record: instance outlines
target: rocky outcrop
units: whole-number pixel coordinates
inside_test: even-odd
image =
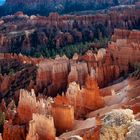
[[[88,117],[97,117],[97,116],[101,118],[104,117],[104,114],[111,111],[113,109],[117,109],[124,108],[133,110],[134,115],[137,116],[138,121],[139,119],[139,86],[140,80],[128,79],[112,86],[110,86],[101,90],[101,95],[105,96],[104,97],[105,105],[105,107],[97,110],[93,112],[89,113]]]
[[[86,79],[85,87],[82,89],[80,89],[79,85],[78,85],[74,82],[69,84],[69,88],[68,88],[66,93],[66,97],[69,101],[72,106],[74,106],[75,113],[75,117],[78,118],[85,115],[87,113],[91,111],[95,110],[104,106],[104,101],[102,97],[101,98],[100,93],[96,80],[92,77],[88,76]]]
[[[36,96],[34,92],[29,92],[25,90],[21,90],[20,92],[20,96],[18,105],[16,110],[14,110],[13,103],[10,103],[7,108],[6,111],[6,119],[9,120],[5,122],[4,125],[3,139],[6,140],[16,139],[17,140],[25,140],[28,128],[28,124],[30,124],[29,128],[29,132],[27,138],[29,140],[36,139],[43,139],[54,140],[55,138],[55,130],[54,125],[53,118],[49,117],[45,117],[51,113],[50,108],[51,110],[51,101],[49,97],[47,100],[41,99],[37,100]],[[47,131],[43,133],[41,129],[45,130]],[[49,133],[45,133],[49,131]],[[46,125],[43,124],[46,123]],[[13,114],[14,112],[14,116]]]
[[[134,64],[139,62],[139,31],[115,30],[111,43],[109,43],[107,49],[99,49],[97,52],[93,51],[87,51],[84,55],[80,56],[75,54],[72,59],[69,59],[65,56],[62,57],[58,56],[54,59],[47,59],[42,57],[38,59],[36,58],[27,57],[22,55],[8,54],[1,54],[0,58],[6,60],[0,60],[1,68],[1,72],[2,74],[0,80],[1,84],[0,88],[2,97],[9,96],[13,96],[15,91],[21,88],[25,88],[31,90],[33,87],[37,93],[41,93],[45,95],[55,97],[58,93],[62,93],[60,92],[65,91],[69,83],[75,82],[81,86],[79,87],[84,86],[87,75],[90,75],[96,79],[99,87],[104,87],[110,84],[115,80],[116,80],[121,76],[125,76],[128,70],[131,72],[134,70]],[[14,91],[7,90],[10,86]],[[17,72],[13,70],[18,67]],[[17,89],[14,88],[14,85],[17,85]],[[125,51],[125,49],[128,49],[127,54]],[[19,80],[22,84],[18,84]],[[137,36],[134,39],[133,36]],[[6,62],[6,61],[8,61],[8,66]],[[4,72],[7,74],[4,76]],[[124,51],[126,54],[123,55]]]
[[[85,80],[88,74],[88,70],[87,63],[81,62],[77,62],[79,63],[71,63],[71,70],[68,76],[68,82],[76,82],[80,84],[81,85],[83,85],[85,82]]]
[[[88,140],[96,140],[100,139],[103,140],[118,139],[122,140],[129,139],[139,139],[139,132],[138,134],[140,115],[140,98],[139,94],[140,88],[139,71],[139,64],[133,66],[132,64],[139,62],[139,31],[116,30],[106,49],[101,49],[87,52],[83,55],[75,54],[72,59],[69,59],[65,56],[61,57],[57,55],[55,59],[39,58],[33,58],[21,55],[11,54],[0,54],[0,64],[1,68],[0,83],[0,93],[2,101],[0,105],[0,128],[3,127],[2,134],[4,140],[12,140],[10,139],[19,140],[47,140],[64,139],[68,140],[74,138]],[[121,76],[121,82],[114,84],[116,79],[120,77]],[[110,83],[114,85],[101,89],[99,87],[108,85]],[[122,72],[129,74],[129,72],[133,72],[129,78]],[[135,77],[132,77],[136,69],[136,73]],[[56,20],[59,15],[55,15]],[[55,136],[62,134],[57,138]],[[55,97],[54,99],[47,96]],[[123,56],[121,52],[123,49]]]
[[[140,45],[139,42],[140,36],[140,32],[135,30],[130,31],[126,30],[122,30],[118,29],[114,31],[114,35],[112,37],[112,41],[109,45],[108,47],[109,51],[110,52],[114,62],[114,64],[117,64],[120,68],[120,69],[125,71],[129,69],[129,67],[140,61],[139,52]],[[127,49],[127,53],[126,51]]]
[[[110,136],[117,139],[124,139],[136,136],[137,131],[139,128],[139,122],[135,122],[134,117],[133,111],[128,109],[125,110],[116,108],[129,108],[127,106],[128,104],[130,109],[131,107],[139,102],[139,86],[140,80],[133,80],[133,79],[126,83],[122,83],[122,87],[117,84],[110,87],[110,90],[114,88],[117,92],[114,91],[111,96],[105,96],[104,98],[106,107],[100,106],[103,101],[99,90],[96,82],[92,77],[88,77],[84,89],[79,89],[81,88],[75,84],[77,83],[71,83],[67,91],[66,95],[58,96],[54,100],[48,99],[38,100],[33,92],[32,93],[22,90],[24,94],[21,93],[21,95],[17,109],[17,117],[20,116],[24,117],[24,119],[30,116],[29,113],[34,111],[35,113],[31,113],[32,117],[25,123],[29,124],[29,130],[27,129],[28,127],[22,123],[26,121],[18,121],[16,117],[10,118],[14,121],[9,121],[4,123],[4,129],[3,138],[8,139],[7,135],[11,138],[23,139],[24,140],[27,133],[27,139],[46,139],[55,140],[55,127],[57,133],[64,133],[60,137],[60,139],[69,139],[77,135],[86,140],[97,140],[100,136],[100,139],[106,139],[110,140]],[[79,120],[75,121],[73,116],[83,107],[85,112],[90,111],[90,112],[95,109],[94,113],[96,118],[92,118],[90,115],[90,119],[83,120]],[[13,103],[9,103],[9,108],[13,107]],[[28,112],[29,108],[36,108]],[[102,122],[101,124],[100,120],[103,116]],[[113,107],[117,110],[112,111]],[[46,115],[48,114],[52,115],[52,117]],[[93,97],[97,99],[93,101]],[[31,105],[27,107],[27,103]],[[82,118],[86,115],[82,114]],[[66,132],[67,129],[70,132]],[[14,135],[16,130],[16,136]],[[32,105],[29,103],[33,103]],[[99,110],[99,106],[101,107]],[[26,96],[26,98],[23,97]]]
[[[1,17],[0,38],[0,52],[10,52],[21,53],[36,56],[41,55],[45,56],[50,57],[49,51],[52,47],[56,49],[62,48],[71,44],[74,44],[84,42],[93,41],[96,37],[96,39],[100,39],[112,35],[114,28],[130,29],[135,28],[139,25],[139,11],[133,6],[128,8],[124,8],[124,10],[115,10],[107,11],[106,15],[105,13],[100,14],[90,15],[65,15],[61,16],[56,13],[51,13],[48,17],[38,16],[28,16],[23,14],[19,12],[14,15],[7,16]]]
[[[135,121],[133,122],[132,122],[130,127],[128,129],[129,131],[126,136],[126,140],[134,140],[132,139],[138,140],[140,136],[138,135],[140,135],[139,132],[140,126],[140,122],[139,121]]]
[[[19,140],[25,140],[26,138],[26,129],[24,125],[18,126],[20,125],[14,125],[9,121],[10,122],[5,122],[4,126],[3,139],[4,140],[12,140],[10,139]]]
[[[103,125],[101,129],[100,135],[100,139],[103,140],[118,139],[125,140],[125,136],[128,130],[128,126],[129,127],[131,122],[132,122],[134,118],[133,113],[131,110],[115,110],[107,114],[106,115],[103,120]]]
[[[34,93],[32,93],[34,92],[30,93],[27,91],[21,90],[20,93],[19,103],[18,106],[17,111],[19,119],[21,123],[28,123],[31,119],[32,121],[32,116],[34,112],[35,114],[37,110],[36,109],[36,97]]]
[[[92,52],[91,52],[95,59],[91,60],[92,56],[89,60],[87,53],[83,56],[77,56],[77,60],[73,58],[74,59],[68,59],[68,58],[64,56],[62,57],[58,56],[54,59],[37,58],[32,58],[20,55],[16,55],[8,54],[2,55],[1,53],[1,74],[2,72],[1,79],[1,89],[0,87],[2,97],[13,97],[15,91],[17,91],[21,88],[25,88],[31,90],[33,87],[37,93],[41,93],[45,95],[54,97],[58,94],[56,93],[61,93],[62,91],[66,91],[66,89],[69,83],[74,82],[79,83],[80,87],[84,85],[87,75],[91,74],[97,81],[99,85],[99,87],[103,87],[115,80],[120,77],[120,71],[118,66],[117,65],[113,65],[111,61],[109,65],[105,64],[104,66],[104,60],[105,62],[107,57],[108,59],[106,52],[103,56],[101,52],[99,49],[97,56]],[[13,88],[13,91],[9,90],[8,91],[9,87]],[[17,71],[13,70],[17,67]],[[19,85],[19,80],[22,84]],[[6,75],[4,77],[4,73],[5,71]],[[7,60],[8,64],[7,66],[6,62]],[[14,88],[14,85],[16,85],[16,88]],[[110,71],[109,73],[106,71]]]
[[[26,140],[55,140],[55,131],[53,118],[50,116],[45,117],[45,116],[37,114],[33,114],[33,119],[30,121],[29,126],[29,132],[27,136]]]
[[[38,66],[39,66],[37,74],[36,82],[40,89],[44,86],[48,88],[47,89],[48,95],[56,96],[57,93],[60,92],[66,88],[67,82],[67,78],[69,70],[68,71],[69,63],[69,59],[65,58],[67,57],[62,57],[62,58],[58,56],[55,60],[47,60],[40,62]],[[58,80],[59,78],[59,82]],[[52,94],[53,93],[55,94]]]
[[[75,113],[74,111],[75,117],[76,118],[78,118],[84,114],[84,105],[82,93],[79,85],[74,82],[73,82],[69,84],[66,94],[67,99],[68,99],[70,104],[74,107]]]
[[[70,105],[72,100],[70,97],[70,94],[72,98],[72,93],[76,93],[81,92],[80,88],[69,87],[68,92],[67,90],[66,96],[59,96],[54,100],[55,104],[52,108],[52,115],[54,118],[54,123],[56,127],[58,132],[65,129],[61,129],[63,128],[68,129],[69,124],[70,125],[72,130],[72,131],[65,133],[60,137],[63,138],[68,138],[74,135],[79,135],[87,140],[92,140],[94,137],[95,139],[99,138],[99,137],[98,133],[103,131],[104,135],[103,136],[102,132],[100,137],[105,137],[105,140],[108,136],[117,137],[122,137],[127,134],[129,138],[130,136],[128,130],[132,133],[136,133],[136,129],[134,132],[131,129],[131,122],[133,122],[134,116],[130,110],[117,110],[113,112],[107,114],[103,111],[103,107],[101,112],[97,113],[97,117],[101,115],[101,113],[105,116],[103,120],[103,125],[100,132],[100,128],[96,128],[97,123],[99,123],[94,119],[96,118],[85,120],[87,121],[82,122],[80,121],[75,124],[74,122],[73,118],[71,121]],[[36,121],[31,121],[27,138],[31,139],[40,137],[45,139],[45,138],[50,136],[46,132],[44,136],[42,129],[45,130],[49,129],[49,131],[53,132],[54,135],[54,131],[53,127],[49,128],[52,123],[49,122],[50,120],[46,118],[44,113],[44,112],[46,113],[48,109],[45,111],[43,107],[42,110],[39,106],[35,108],[40,109],[39,113],[41,118],[41,120],[36,117]],[[117,100],[121,93],[125,96],[121,96],[126,100],[121,101],[126,104],[127,103],[130,107],[140,100],[133,100],[135,99],[131,97],[138,96],[140,95],[135,90],[139,91],[139,90],[135,88],[139,86],[139,81],[132,80],[129,83],[128,95],[124,94],[124,91],[128,92],[127,91],[124,86],[123,89],[122,89],[118,87],[120,93],[116,96],[113,95],[116,93],[112,94],[112,98],[108,99],[108,101],[104,98],[109,107],[109,102],[113,102],[113,104],[117,104],[113,101],[113,98]],[[18,130],[17,134],[15,137],[14,135],[14,131],[18,128],[22,126],[20,125],[10,125],[10,128],[5,124],[4,131],[4,137],[8,136],[13,137],[13,136],[18,139],[18,137],[23,138],[23,133],[22,133]],[[92,90],[96,87],[96,91],[97,89],[96,83],[93,84],[92,80],[90,79],[89,79],[84,90],[87,93]],[[63,113],[69,115],[67,117],[63,119],[59,119],[59,118]],[[12,132],[11,134],[9,129],[13,128],[11,127],[16,127]],[[89,102],[92,100],[91,95],[88,99]],[[26,97],[26,99],[30,104],[30,99]],[[78,94],[78,97],[82,97],[83,92],[82,94]],[[47,121],[45,122],[49,124],[50,125],[44,125],[45,120]],[[78,101],[74,104],[80,105]],[[21,106],[26,106],[26,102],[23,102],[25,103]],[[42,117],[45,119],[44,121],[42,121]],[[119,136],[114,134],[119,133]],[[27,109],[27,106],[25,110],[28,110],[29,106]],[[116,84],[113,89],[118,89],[116,88],[115,88]],[[109,110],[106,108],[107,113]],[[98,112],[98,108],[97,110],[94,112]],[[24,129],[24,135],[26,134]],[[27,93],[30,95],[29,91]],[[95,96],[96,98],[95,94],[91,93]],[[34,96],[34,101],[35,99],[35,94]],[[35,106],[37,105],[31,105],[33,106],[31,107]],[[74,111],[73,113],[72,117],[74,115]],[[21,101],[18,103],[21,104]],[[75,108],[74,106],[74,110],[76,111]],[[24,90],[24,94],[26,94],[25,92]],[[69,95],[68,97],[68,93],[69,91]],[[24,100],[23,98],[22,96],[22,100]],[[39,126],[37,125],[39,122]],[[75,125],[71,125],[70,124],[74,124]],[[123,104],[122,107],[124,106]],[[40,120],[41,122],[38,121]],[[84,134],[83,132],[84,129]],[[74,94],[73,95],[74,98]]]
[[[29,92],[25,90],[20,90],[20,96],[18,105],[17,110],[18,115],[19,123],[24,124],[29,123],[30,120],[32,120],[33,113],[43,114],[44,115],[48,114],[49,116],[50,112],[50,107],[49,107],[51,103],[51,100],[45,100],[41,99],[38,101],[37,102],[36,96],[33,90],[30,92]]]
[[[52,115],[54,119],[54,123],[57,130],[57,133],[60,134],[64,133],[64,132],[72,130],[74,123],[74,110],[73,106],[70,105],[67,99],[62,97],[62,98],[59,96],[58,95],[55,99],[53,104],[52,105]]]
[[[89,111],[93,110],[97,110],[95,109],[100,108],[104,106],[104,102],[101,96],[100,97],[100,93],[98,85],[96,81],[91,77],[87,77],[85,85],[85,87],[82,92],[83,92],[83,98],[85,109],[86,110],[91,110]]]

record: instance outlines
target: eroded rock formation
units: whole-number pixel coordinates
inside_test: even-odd
[[[65,132],[68,131],[72,130],[74,123],[74,110],[73,106],[71,106],[66,98],[64,97],[60,98],[62,97],[59,96],[55,98],[54,103],[53,105],[52,103],[52,115],[54,119],[54,123],[58,133],[60,134]]]
[[[51,101],[48,97],[48,100],[44,100],[42,99],[38,100],[37,101],[36,96],[33,89],[31,92],[29,92],[25,90],[20,90],[20,96],[18,105],[17,110],[18,115],[19,119],[19,122],[22,124],[28,123],[31,119],[32,120],[33,113],[37,113],[45,115],[49,114],[48,115],[50,114],[51,105],[50,107]]]
[[[47,55],[49,58],[48,50],[53,47],[58,49],[68,45],[82,42],[93,41],[95,38],[100,39],[105,37],[109,37],[113,32],[114,28],[131,29],[136,28],[139,24],[139,16],[140,14],[138,9],[134,6],[127,8],[123,7],[122,10],[114,9],[116,10],[110,10],[106,13],[99,14],[93,15],[65,15],[61,16],[56,13],[51,13],[48,17],[38,16],[29,16],[22,14],[24,13],[19,12],[14,15],[5,16],[1,18],[0,37],[0,52],[8,52],[23,53],[29,55],[38,56],[40,53],[45,56]],[[44,50],[47,49],[47,51]],[[17,2],[12,2],[15,3]]]
[[[116,31],[115,29],[114,35],[112,37],[112,41],[109,45],[109,47],[108,47],[112,57],[113,57],[114,61],[114,63],[115,63],[120,66],[120,69],[125,71],[128,70],[130,65],[134,65],[135,63],[139,62],[140,58],[139,59],[139,55],[140,41],[139,43],[140,37],[140,32],[135,30],[131,31],[125,30],[121,30],[117,29]],[[125,51],[128,50],[127,52]]]
[[[29,126],[29,132],[27,136],[26,140],[55,140],[55,131],[53,118],[50,116],[45,117],[45,116],[37,114],[33,114],[33,119],[30,121]]]
[[[2,136],[3,140],[46,140],[64,139],[68,140],[70,139],[97,140],[103,140],[118,139],[122,140],[129,139],[139,139],[140,104],[139,103],[140,99],[139,94],[140,87],[139,72],[139,31],[118,30],[117,28],[114,34],[106,49],[100,49],[97,51],[89,51],[82,55],[75,54],[72,59],[69,59],[65,56],[61,57],[57,55],[55,59],[39,58],[34,58],[21,55],[11,54],[1,54],[0,57],[1,72],[0,81],[0,97],[3,99],[0,105],[0,119],[0,129],[3,126]],[[49,96],[56,97],[51,99]],[[32,73],[34,74],[34,78],[32,78]],[[119,50],[123,50],[123,54]],[[21,90],[22,85],[24,89]],[[27,82],[26,87],[24,84]],[[101,89],[100,87],[105,87]]]
[[[4,126],[3,139],[4,140],[25,140],[26,138],[26,129],[24,125],[13,125],[12,122],[8,121],[10,122],[5,122]]]
[[[126,140],[134,140],[132,139],[138,140],[140,136],[139,136],[140,122],[138,121],[134,121],[130,124],[132,125],[128,128],[129,132],[127,133]]]

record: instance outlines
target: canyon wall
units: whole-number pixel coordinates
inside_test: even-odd
[[[79,55],[75,54],[71,60],[65,56],[61,57],[57,55],[55,59],[49,59],[41,57],[40,59],[28,57],[22,55],[10,54],[1,54],[0,58],[1,58],[0,62],[1,66],[1,86],[0,90],[1,94],[1,98],[7,96],[12,97],[14,94],[14,92],[21,88],[31,89],[34,88],[37,93],[41,93],[44,95],[55,97],[58,93],[62,93],[60,92],[65,91],[69,83],[74,82],[80,85],[80,87],[84,85],[87,76],[90,75],[96,79],[100,87],[104,87],[110,84],[115,80],[121,77],[125,76],[125,73],[133,71],[136,63],[140,61],[139,54],[139,31],[133,30],[132,31],[116,29],[112,38],[111,42],[108,43],[107,49],[100,49],[97,51],[88,51],[83,55]],[[10,86],[14,90],[12,91],[7,90]],[[18,82],[24,83],[19,85]],[[5,62],[9,62],[7,66]],[[126,54],[126,49],[129,50]],[[16,67],[17,71],[14,70]],[[16,88],[13,87],[16,85]],[[29,74],[32,73],[32,75]]]
[[[69,59],[65,56],[62,57],[58,56],[54,59],[28,57],[23,55],[9,54],[0,54],[1,76],[1,83],[0,94],[2,99],[0,106],[1,115],[0,125],[3,129],[2,134],[2,139],[7,140],[11,139],[18,140],[47,140],[64,139],[68,140],[74,138],[84,139],[85,140],[110,139],[110,137],[117,139],[134,139],[139,129],[140,112],[139,95],[140,86],[139,73],[139,67],[134,65],[135,63],[139,63],[139,30],[126,30],[116,29],[107,48],[94,51],[89,50],[83,55],[75,54],[72,59]],[[136,69],[137,75],[129,77],[130,72],[134,73]],[[28,71],[30,68],[36,68],[36,72]],[[26,86],[20,82],[20,81],[27,82]],[[120,83],[115,84],[116,79]],[[128,76],[122,74],[124,71]],[[34,78],[32,77],[31,73],[34,73]],[[101,90],[100,87],[106,87]],[[10,90],[10,94],[6,90]],[[110,84],[114,84],[111,87]]]
[[[91,15],[65,15],[61,16],[56,13],[51,13],[48,17],[38,16],[33,16],[35,15],[29,16],[25,15],[21,12],[19,12],[14,15],[5,16],[1,18],[0,35],[0,52],[5,53],[22,53],[27,55],[36,56],[41,56],[41,55],[49,57],[54,55],[54,51],[61,53],[61,48],[63,48],[73,44],[92,41],[94,42],[95,39],[100,39],[109,37],[113,32],[114,28],[118,28],[129,29],[136,28],[139,24],[139,19],[140,11],[134,6],[127,8],[120,10],[110,10],[106,13]],[[95,48],[92,43],[88,48]]]

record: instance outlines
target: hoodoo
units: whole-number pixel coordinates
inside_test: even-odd
[[[137,0],[7,0],[4,4],[0,6],[0,140],[140,140],[140,46],[140,2]]]

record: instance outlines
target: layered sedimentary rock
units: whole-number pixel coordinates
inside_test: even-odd
[[[55,131],[53,118],[50,116],[45,117],[45,116],[37,114],[33,114],[33,119],[30,121],[29,126],[29,132],[27,136],[26,140],[55,140]]]
[[[67,78],[69,70],[68,71],[69,63],[69,59],[68,59],[64,57],[60,58],[58,57],[57,56],[55,60],[53,60],[43,61],[39,63],[39,68],[37,74],[36,82],[39,87],[42,88],[44,86],[48,87],[47,91],[48,93],[48,95],[56,96],[56,92],[57,93],[65,89],[67,84]],[[54,94],[54,95],[52,94],[53,92]],[[59,82],[58,80],[59,78]]]
[[[41,114],[46,115],[48,114],[49,116],[51,105],[50,107],[51,101],[51,99],[50,101],[48,97],[48,100],[44,100],[42,99],[38,100],[37,101],[36,96],[33,90],[30,92],[29,92],[25,90],[20,90],[20,96],[18,105],[17,110],[18,115],[19,119],[19,123],[24,124],[28,123],[31,119],[32,120],[33,113],[37,113]]]
[[[69,100],[70,104],[74,106],[75,112],[75,116],[76,118],[80,117],[84,115],[88,112],[95,110],[104,106],[104,101],[102,97],[101,98],[99,88],[96,81],[93,77],[89,76],[86,79],[85,87],[82,89],[80,89],[79,85],[78,85],[74,82],[69,84],[69,87],[66,93],[66,98]]]
[[[81,86],[85,84],[85,80],[88,74],[92,75],[97,81],[99,85],[99,87],[103,87],[111,83],[115,80],[122,76],[137,62],[139,62],[139,31],[115,30],[115,34],[113,35],[112,40],[107,49],[99,49],[97,54],[93,51],[89,51],[82,56],[78,55],[74,55],[73,59],[69,59],[65,56],[61,57],[57,56],[56,59],[46,59],[42,57],[38,59],[36,58],[32,58],[20,55],[10,54],[1,54],[1,59],[6,59],[1,61],[2,72],[1,81],[1,93],[2,97],[9,95],[13,96],[14,92],[7,90],[9,87],[14,88],[14,84],[18,86],[18,89],[25,88],[29,89],[34,88],[37,93],[43,93],[44,95],[53,96],[53,97],[65,90],[68,85],[68,83],[75,82]],[[128,40],[126,41],[114,42],[118,38],[122,38],[121,40]],[[13,69],[19,67],[17,66],[21,67],[15,72]],[[4,62],[8,61],[9,66]],[[125,52],[125,49],[129,49],[129,51]],[[6,76],[4,76],[4,71],[6,71]],[[19,80],[23,84],[18,84]],[[16,72],[16,75],[10,75]],[[125,53],[125,56],[120,53]],[[134,35],[137,38],[133,38]],[[10,71],[5,69],[11,69]],[[33,82],[34,80],[35,78],[35,82]],[[17,89],[13,90],[16,91]],[[122,39],[127,38],[128,39]],[[32,73],[32,75],[29,74]],[[37,72],[36,70],[37,67]]]
[[[138,129],[139,131],[140,109],[140,98],[139,93],[140,89],[139,70],[139,64],[132,66],[132,59],[134,64],[139,62],[139,31],[116,30],[111,41],[106,49],[100,49],[96,51],[89,51],[82,55],[75,54],[72,59],[69,59],[65,56],[62,57],[58,56],[54,59],[40,58],[33,58],[21,55],[11,54],[0,54],[1,75],[0,82],[1,98],[5,97],[0,104],[0,118],[6,119],[6,121],[0,120],[0,127],[4,125],[4,128],[2,134],[4,140],[16,139],[19,140],[38,140],[47,139],[54,140],[57,134],[63,134],[55,139],[64,139],[68,140],[73,138],[77,138],[87,140],[95,140],[102,139],[100,140],[120,139],[139,139]],[[30,78],[33,66],[38,69],[34,73],[34,78]],[[123,74],[124,72],[128,74],[132,72],[131,78]],[[101,89],[98,87],[109,85],[111,82],[112,85]],[[124,48],[123,55],[118,50]],[[25,89],[18,92],[22,85]],[[53,99],[47,96],[57,96]],[[29,84],[23,86],[24,81]],[[122,60],[117,61],[117,57]],[[12,84],[14,80],[16,84]],[[8,88],[10,92],[6,92]],[[116,83],[117,79],[117,85],[112,82]]]
[[[33,113],[36,113],[36,98],[35,94],[31,92],[30,94],[28,91],[21,90],[20,93],[19,103],[18,106],[17,110],[19,118],[22,124],[23,123],[28,123],[32,118]]]
[[[66,90],[68,83],[73,82],[77,82],[82,87],[85,83],[86,78],[88,74],[90,74],[96,79],[99,84],[100,88],[115,80],[120,76],[120,72],[118,67],[110,62],[109,66],[103,64],[107,57],[106,58],[107,53],[100,53],[103,52],[99,50],[97,54],[97,56],[94,52],[90,52],[96,59],[91,60],[87,57],[89,57],[87,52],[84,56],[78,56],[77,60],[73,59],[71,60],[64,56],[62,57],[58,56],[54,59],[38,58],[40,59],[34,58],[32,58],[21,55],[11,54],[1,54],[0,58],[1,58],[0,62],[2,75],[1,76],[1,89],[0,87],[1,93],[1,97],[7,97],[8,95],[8,98],[15,96],[16,99],[19,95],[19,91],[17,91],[21,88],[25,88],[29,90],[33,89],[34,88],[37,93],[41,93],[45,95],[54,97],[55,96],[59,93]],[[106,73],[109,69],[110,73]],[[9,90],[11,86],[13,90]],[[20,81],[22,84],[17,83]],[[17,94],[14,93],[17,92]]]
[[[130,65],[134,65],[136,63],[140,61],[139,53],[140,53],[139,49],[140,47],[140,41],[139,43],[140,37],[140,32],[136,30],[128,31],[130,30],[123,30],[117,29],[114,31],[114,35],[112,37],[112,41],[109,45],[108,47],[109,51],[110,52],[114,62],[116,64],[121,67],[120,68],[120,69],[125,71],[128,70]]]
[[[29,92],[25,90],[21,90],[20,92],[20,96],[18,105],[16,110],[14,110],[13,103],[10,103],[7,108],[6,113],[6,118],[8,121],[4,123],[4,127],[3,138],[5,140],[9,140],[13,139],[18,140],[25,140],[26,138],[28,127],[29,121],[30,123],[28,138],[29,140],[36,139],[36,140],[41,139],[45,139],[54,140],[55,138],[55,130],[54,125],[53,118],[49,117],[45,117],[50,114],[51,105],[52,99],[51,101],[49,97],[47,100],[41,99],[37,100],[37,99],[33,91],[31,92]],[[45,129],[44,132],[45,130],[47,131],[43,133],[41,129]],[[47,127],[44,127],[44,123],[48,124],[46,125],[45,126]],[[49,134],[48,132],[46,136],[46,133],[49,129]],[[40,126],[40,128],[37,127]],[[42,123],[43,125],[40,124]]]
[[[45,48],[50,49],[52,45],[56,48],[61,48],[68,45],[83,42],[92,41],[96,38],[99,39],[110,36],[115,28],[123,28],[127,29],[132,28],[136,28],[139,24],[139,10],[134,7],[124,8],[124,10],[112,10],[107,12],[107,14],[87,15],[67,15],[61,16],[56,13],[51,13],[48,17],[38,16],[29,16],[19,13],[19,12],[14,15],[2,17],[1,20],[3,21],[0,30],[1,31],[0,36],[0,52],[11,52],[22,53],[35,56],[42,52],[41,54],[45,56],[51,54],[44,54],[43,49],[45,52]]]
[[[77,118],[81,116],[83,113],[84,115],[84,107],[83,96],[79,85],[74,82],[73,82],[71,83],[70,83],[66,93],[66,97],[68,98],[69,102],[74,108],[75,112],[73,113],[75,113],[75,117]]]
[[[105,107],[97,110],[93,112],[92,112],[87,116],[89,117],[93,117],[97,116],[99,117],[103,117],[106,112],[110,112],[113,109],[123,108],[127,108],[131,109],[137,118],[138,120],[139,118],[139,93],[140,85],[139,87],[140,80],[130,79],[128,79],[123,81],[118,84],[113,85],[108,87],[101,90],[102,95],[103,93],[105,103]]]
[[[55,98],[54,103],[53,105],[52,103],[52,115],[54,119],[54,123],[58,133],[60,134],[70,130],[73,128],[74,120],[74,109],[69,103],[67,99],[62,97],[62,98],[59,96]]]
[[[81,85],[83,85],[88,74],[88,68],[87,63],[82,62],[76,63],[72,63],[71,61],[71,70],[68,77],[68,82],[76,82],[80,84]]]
[[[104,102],[101,96],[100,95],[99,87],[98,86],[96,81],[91,77],[87,77],[85,85],[85,87],[82,92],[83,92],[83,100],[85,108],[85,110],[91,110],[89,111],[93,110],[97,110],[95,109],[100,108],[104,106]]]
[[[4,126],[3,139],[4,140],[13,140],[11,139],[16,140],[25,140],[26,138],[26,129],[24,125],[19,126],[21,125],[14,125],[9,121],[10,122],[5,122]]]
[[[119,78],[121,71],[119,67],[120,66],[114,65],[110,65],[108,66],[109,65],[105,66],[97,67],[95,71],[95,76],[101,88],[102,87],[103,87],[109,83],[113,82],[112,81],[117,79],[118,78]]]

